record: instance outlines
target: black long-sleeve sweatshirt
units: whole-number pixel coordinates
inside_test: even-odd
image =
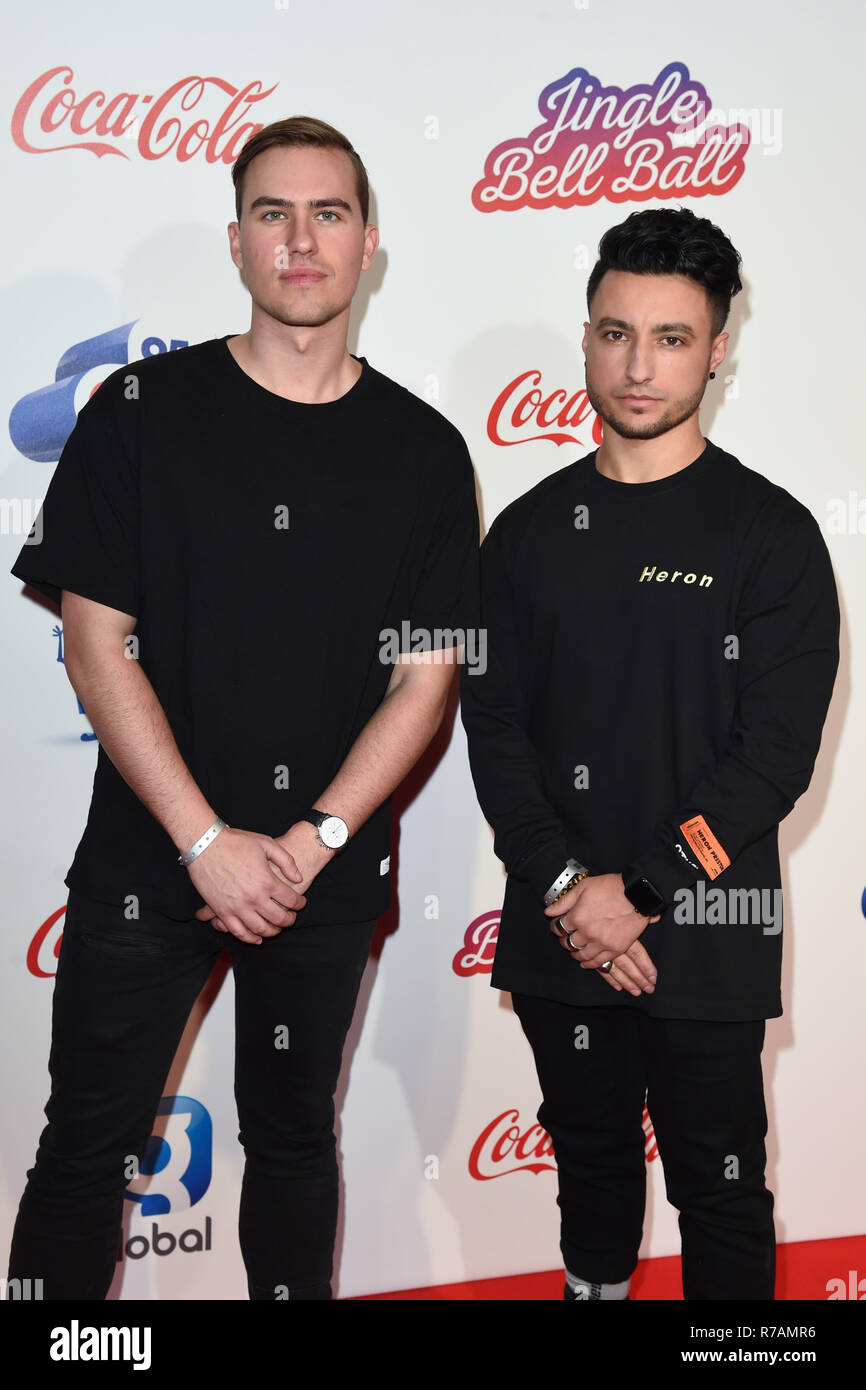
[[[790,494],[709,442],[695,462],[669,477],[643,484],[623,484],[597,472],[595,452],[545,479],[497,516],[482,547],[482,621],[487,633],[487,668],[462,671],[462,711],[476,791],[508,876],[491,985],[571,1003],[621,1004],[666,1017],[738,1020],[779,1016],[782,937],[778,825],[809,784],[838,664],[839,610],[832,568],[817,522]],[[659,970],[654,995],[615,992],[595,971],[585,970],[560,947],[543,912],[543,896],[573,855],[594,872],[645,876],[666,900],[666,910],[639,938]]]

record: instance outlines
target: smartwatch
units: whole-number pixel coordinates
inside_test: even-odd
[[[643,875],[629,876],[627,870],[623,875],[625,896],[631,903],[637,912],[648,917],[659,915],[665,910],[666,904],[664,899],[652,883]]]
[[[349,840],[349,831],[346,822],[340,818],[317,810],[310,810],[299,818],[317,827],[319,842],[326,848],[337,851],[343,849]]]

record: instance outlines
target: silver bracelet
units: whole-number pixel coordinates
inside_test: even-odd
[[[567,860],[566,867],[549,888],[544,897],[544,906],[550,906],[559,897],[564,889],[576,878],[582,878],[588,875],[588,871],[584,865],[580,864],[577,860],[571,858]]]
[[[197,842],[187,851],[179,856],[178,863],[183,866],[187,866],[203,852],[227,825],[219,816],[215,821]]]

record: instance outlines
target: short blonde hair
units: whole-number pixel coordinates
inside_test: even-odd
[[[247,167],[259,154],[277,145],[302,145],[340,149],[349,156],[355,171],[358,197],[363,221],[367,225],[369,209],[369,184],[365,166],[347,138],[334,127],[318,119],[304,116],[295,116],[267,125],[245,143],[233,165],[231,173],[235,189],[236,215],[239,222],[241,217],[244,176]]]

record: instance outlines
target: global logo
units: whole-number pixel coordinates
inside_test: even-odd
[[[78,412],[107,376],[117,368],[138,360],[188,346],[188,341],[175,338],[165,339],[145,329],[136,328],[142,320],[135,320],[71,345],[61,356],[56,367],[54,381],[22,397],[13,407],[9,421],[9,432],[13,444],[24,456],[36,462],[56,462],[75,424]]]
[[[159,1104],[154,1129],[135,1177],[128,1186],[125,1196],[139,1205],[142,1216],[153,1216],[190,1208],[201,1200],[208,1188],[212,1173],[212,1121],[206,1108],[193,1098],[181,1095],[162,1098]]]
[[[57,640],[56,661],[65,665],[63,650],[63,627],[56,623],[52,629],[52,634]],[[97,740],[97,735],[90,729],[80,733],[79,737],[81,742],[91,742]],[[84,706],[76,695],[78,713],[86,717]]]

